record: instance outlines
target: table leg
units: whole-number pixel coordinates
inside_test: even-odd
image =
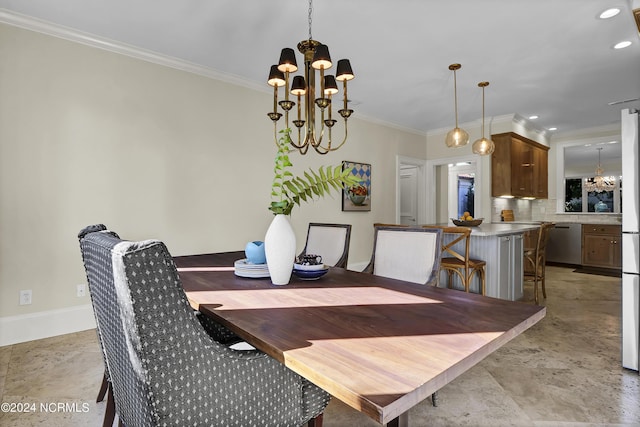
[[[408,421],[409,417],[408,415],[408,411],[402,414],[385,425],[388,427],[408,427],[409,425]]]

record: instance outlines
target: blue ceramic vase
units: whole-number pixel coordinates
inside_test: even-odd
[[[265,249],[263,241],[251,241],[253,242],[248,242],[245,248],[245,254],[248,261],[253,264],[265,264],[266,262]]]

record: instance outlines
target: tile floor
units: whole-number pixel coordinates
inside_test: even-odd
[[[526,332],[510,342],[441,390],[439,407],[433,408],[429,398],[410,411],[410,426],[640,426],[640,375],[620,367],[620,278],[573,273],[569,268],[547,267],[547,317]],[[106,402],[95,402],[103,371],[102,360],[94,330],[82,332],[4,347],[0,347],[0,402],[26,404],[31,413],[0,413],[0,426],[101,426]],[[374,426],[378,424],[333,399],[325,413],[324,422],[325,427],[345,427]],[[532,286],[525,285],[525,299],[532,300]]]

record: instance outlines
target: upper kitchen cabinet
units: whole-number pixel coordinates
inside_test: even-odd
[[[492,197],[504,196],[542,198],[548,198],[548,147],[512,132],[491,135],[491,138],[495,144],[495,150],[492,156]]]

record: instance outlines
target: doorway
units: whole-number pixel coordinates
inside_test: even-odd
[[[459,218],[466,214],[476,217],[475,200],[475,183],[476,167],[469,162],[463,162],[453,165],[448,165],[448,212],[449,218]]]
[[[473,155],[429,160],[426,166],[426,196],[428,201],[427,205],[426,218],[427,223],[438,224],[448,224],[451,218],[458,218],[467,210],[473,217],[482,215],[482,163],[478,157]]]
[[[407,225],[417,225],[426,223],[426,187],[425,183],[426,171],[426,160],[401,156],[397,156],[396,161],[396,169],[397,173],[396,186],[396,218],[394,222]]]
[[[404,225],[408,225],[412,226],[417,225],[418,215],[417,209],[418,207],[417,177],[418,171],[418,167],[414,165],[401,165],[400,172],[400,223]]]

